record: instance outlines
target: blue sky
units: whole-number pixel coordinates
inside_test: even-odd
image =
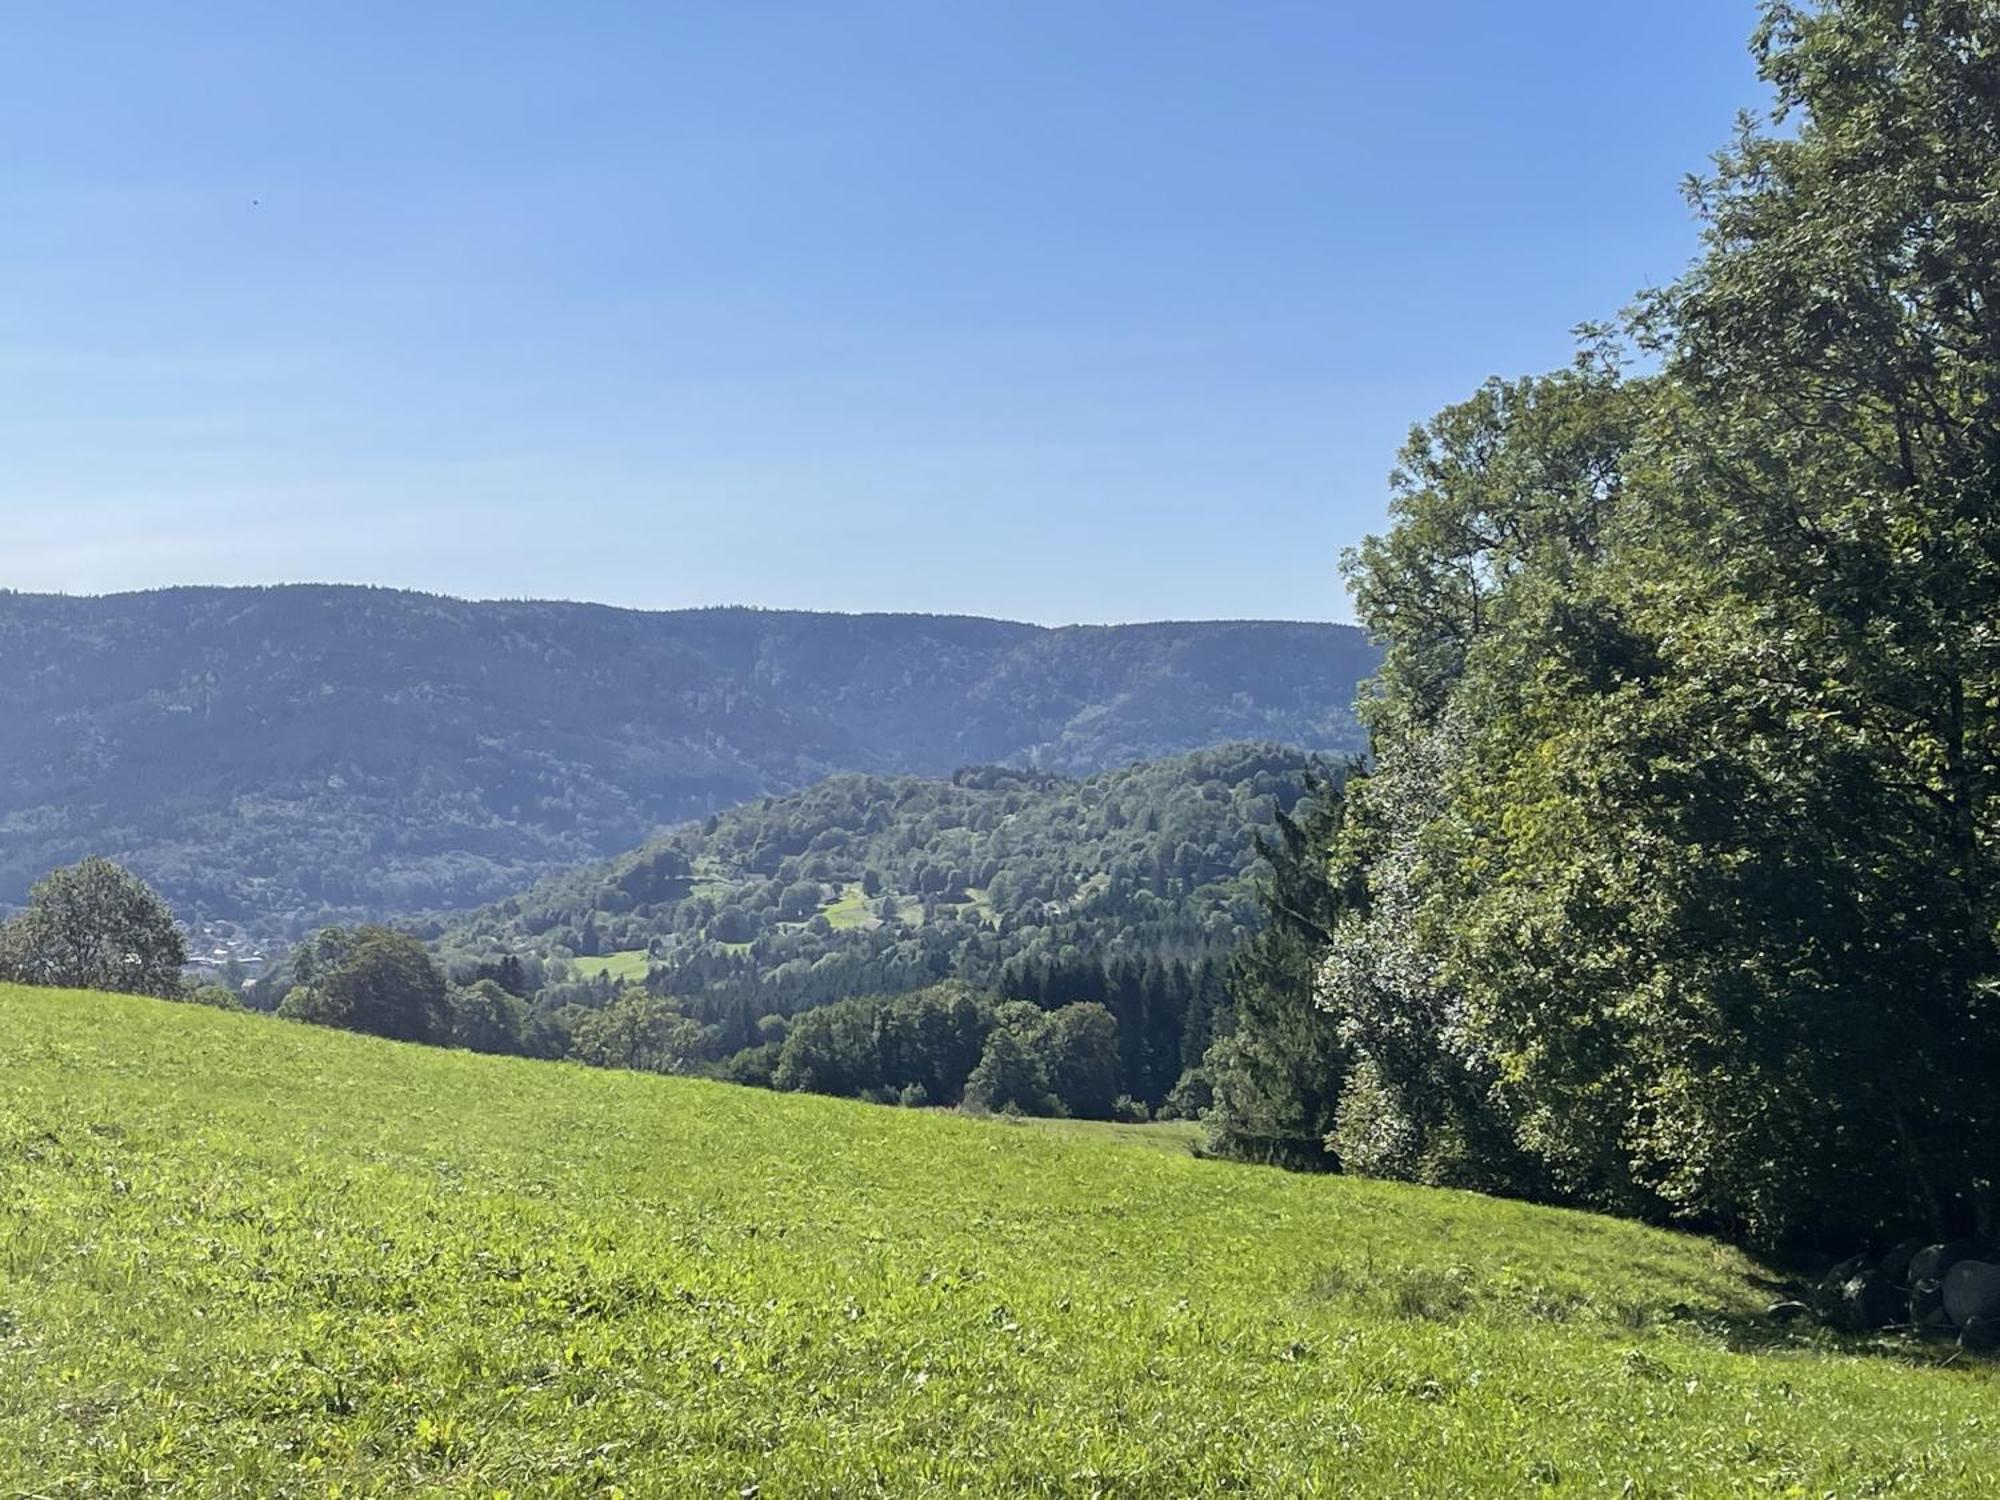
[[[1572,328],[1675,273],[1695,247],[1679,184],[1763,97],[1743,42],[1755,20],[1749,0],[1390,5],[1262,0],[653,0],[649,3],[64,4],[9,10],[0,89],[0,586],[88,593],[182,582],[368,581],[476,596],[579,597],[654,608],[706,603],[969,612],[1054,622],[1226,616],[1347,618],[1338,552],[1383,520],[1386,475],[1406,428],[1488,376],[1562,363]]]

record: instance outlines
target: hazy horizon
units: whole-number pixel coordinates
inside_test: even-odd
[[[325,579],[294,579],[261,583],[221,584],[198,582],[168,583],[128,589],[92,590],[20,589],[0,583],[0,596],[65,599],[78,602],[184,591],[259,590],[380,590],[471,604],[513,604],[571,606],[650,614],[685,614],[740,612],[784,615],[825,615],[858,618],[941,617],[979,620],[1051,630],[1160,625],[1220,625],[1239,624],[1361,627],[1348,620],[1286,616],[1211,616],[1181,615],[1105,620],[1032,619],[959,610],[853,609],[735,601],[665,605],[629,605],[598,599],[542,595],[466,594],[389,584]]]

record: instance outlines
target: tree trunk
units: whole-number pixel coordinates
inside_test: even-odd
[[[1918,1148],[1902,1105],[1898,1102],[1892,1110],[1893,1125],[1909,1182],[1912,1198],[1925,1216],[1929,1232],[1942,1239],[1950,1232],[1943,1204],[1922,1154]]]

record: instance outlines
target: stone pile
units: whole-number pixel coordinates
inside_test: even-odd
[[[1915,1240],[1902,1243],[1883,1254],[1856,1256],[1831,1268],[1813,1293],[1812,1310],[1833,1327],[1856,1332],[1906,1325],[1925,1335],[1955,1339],[1965,1350],[1983,1353],[2000,1352],[2000,1250],[1968,1239],[1937,1243]]]

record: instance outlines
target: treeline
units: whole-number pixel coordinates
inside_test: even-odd
[[[1018,959],[1005,967],[991,987],[950,978],[783,1011],[758,1011],[739,993],[654,994],[664,1009],[698,1026],[701,1041],[686,1063],[739,1082],[853,1095],[888,1102],[912,1079],[883,1076],[846,1088],[794,1082],[778,1068],[772,1041],[791,1035],[817,1036],[821,1011],[842,1007],[844,1016],[887,1014],[905,995],[972,995],[989,1011],[1013,1002],[1048,1015],[1084,1007],[1103,1014],[1115,1031],[1110,1080],[1100,1102],[1095,1091],[1083,1099],[1057,1087],[1065,1112],[1105,1119],[1116,1100],[1120,1118],[1146,1118],[1157,1113],[1190,1113],[1207,1099],[1205,1089],[1189,1094],[1182,1084],[1228,1017],[1227,961],[1206,954],[1191,961],[1154,955],[1147,958]],[[603,978],[590,1000],[531,1011],[549,1028],[579,1025],[604,1007],[636,1003],[637,985],[618,986]],[[940,1088],[927,1081],[932,1101],[957,1103],[958,1085]]]
[[[474,974],[449,974],[414,936],[363,926],[325,929],[244,994],[250,1009],[402,1040],[643,1071],[712,1077],[760,1087],[807,1090],[899,1104],[967,1105],[977,1109],[1134,1120],[1194,1112],[1207,1098],[1182,1082],[1187,1065],[1199,1058],[1227,999],[1220,965],[1161,962],[1025,967],[1010,973],[1010,991],[995,995],[955,980],[893,995],[849,998],[796,1013],[710,1017],[703,1008],[633,983],[604,982],[602,995],[550,1007],[525,994],[530,968],[509,957]]]
[[[1846,1240],[1916,1227],[2000,1238],[2000,818],[2000,64],[1979,7],[1845,0],[1815,8],[1770,5],[1757,48],[1786,130],[1747,129],[1692,188],[1706,249],[1680,282],[1642,297],[1625,335],[1648,360],[1636,377],[1611,333],[1594,333],[1573,369],[1489,385],[1413,433],[1394,479],[1393,526],[1347,562],[1359,614],[1387,651],[1365,706],[1373,758],[1291,861],[1261,959],[1276,976],[1214,1055],[1218,1123],[1295,1134],[1284,1149],[1353,1170],[1546,1198],[1722,1228],[1773,1245]]]
[[[720,1076],[748,1084],[845,1096],[907,1106],[965,1106],[982,1111],[1101,1118],[1145,1119],[1145,1107],[1121,1092],[1120,1024],[1101,1003],[1072,1003],[1049,1009],[1021,1000],[1000,1002],[956,983],[899,995],[843,1001],[806,1012],[789,1021],[773,1017],[764,1044],[729,1059]]]

